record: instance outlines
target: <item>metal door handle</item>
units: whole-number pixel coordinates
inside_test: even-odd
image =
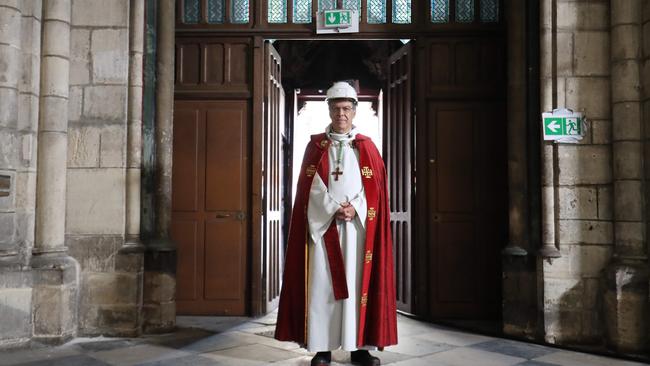
[[[231,216],[230,214],[216,214],[216,218],[227,218]]]

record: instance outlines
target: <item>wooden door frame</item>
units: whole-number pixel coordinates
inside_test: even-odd
[[[251,194],[250,259],[250,315],[257,316],[265,313],[264,304],[263,254],[261,225],[262,199],[261,192],[262,186],[261,165],[263,130],[263,111],[262,107],[263,93],[263,80],[264,40],[269,38],[316,39],[322,38],[303,32],[297,34],[279,30],[270,32],[234,32],[220,31],[210,32],[210,35],[224,37],[242,36],[253,40],[251,59],[252,88],[251,125],[251,166],[252,170],[250,190]],[[508,177],[508,190],[514,192],[526,192],[529,196],[528,183],[529,167],[539,167],[540,151],[531,151],[521,163],[517,171],[510,171]],[[508,73],[508,93],[526,93],[527,83],[513,83],[509,76],[521,74],[519,70],[525,70],[527,65],[526,57],[520,53],[513,53],[509,51],[507,57]],[[510,212],[523,212],[526,217],[522,220],[510,220],[511,227],[516,226],[520,230],[528,227],[528,222],[541,220],[541,212],[527,210],[528,201],[510,203]],[[524,35],[529,33],[518,23],[507,22],[507,47],[510,51],[512,45],[519,50],[525,39]],[[527,128],[520,128],[519,123],[531,123],[526,115],[517,111],[517,117],[508,119],[509,131],[516,131],[520,134],[507,141],[509,150],[513,141],[525,144]],[[504,10],[507,19],[518,18],[526,18],[517,7],[512,5],[515,0],[504,0]],[[426,311],[426,306],[422,307],[418,298],[422,299],[422,281],[415,281],[415,312]],[[392,34],[391,38],[402,36],[417,39],[422,36],[434,36],[430,31],[425,33],[406,32],[402,34]],[[371,34],[367,33],[348,38],[361,39],[372,39],[385,38],[386,34]],[[535,254],[536,248],[529,245],[540,241],[531,239],[529,243],[514,243],[525,246],[529,254]],[[175,47],[175,38],[171,38],[158,45],[159,49]],[[174,29],[176,19],[162,19],[161,28],[169,27]],[[173,82],[166,82],[161,87],[171,89],[158,92],[173,92],[174,86]],[[417,105],[422,105],[418,101],[423,95],[417,91],[414,101]],[[425,257],[415,251],[413,254],[416,261]],[[423,209],[415,206],[415,214],[420,215]],[[539,176],[542,172],[532,171],[531,176]],[[416,133],[420,132],[421,124],[416,123]],[[414,279],[423,278],[416,270]],[[258,18],[262,17],[262,12],[254,12]],[[418,184],[424,183],[418,173]],[[534,28],[533,32],[540,33],[540,28]],[[198,32],[194,34],[203,36],[207,33]],[[422,146],[418,144],[416,157]],[[422,237],[416,232],[415,239]],[[456,30],[463,34],[468,32],[461,30]],[[418,47],[416,53],[424,51]],[[166,193],[171,195],[171,189]],[[424,65],[415,65],[420,68]]]

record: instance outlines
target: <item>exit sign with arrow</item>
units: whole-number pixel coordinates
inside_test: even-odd
[[[542,114],[543,122],[543,128],[544,140],[554,140],[560,142],[577,142],[583,138],[585,130],[583,114],[569,109],[561,108],[563,109],[555,109],[551,112],[546,112]]]
[[[335,9],[333,10],[326,10],[319,12],[317,17],[316,32],[318,34],[356,33],[359,33],[359,13],[357,10],[349,9]]]
[[[332,27],[345,28],[351,25],[351,10],[325,10],[323,15],[324,17],[324,26],[329,28]]]

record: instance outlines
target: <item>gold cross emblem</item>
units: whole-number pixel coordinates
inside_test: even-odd
[[[317,170],[315,165],[309,165],[306,169],[306,173],[307,177],[313,177]]]
[[[366,166],[364,166],[361,171],[362,175],[366,178],[370,179],[371,178],[373,174],[372,169]]]
[[[368,298],[367,293],[364,293],[362,297],[361,298],[361,306],[366,306],[367,304]]]
[[[365,263],[367,264],[371,262],[372,260],[372,252],[371,250],[367,250],[365,256]]]
[[[376,217],[376,211],[374,207],[370,207],[368,210],[368,220],[371,221]]]
[[[329,141],[326,139],[322,140],[321,140],[320,144],[322,148],[326,148],[328,145]]]

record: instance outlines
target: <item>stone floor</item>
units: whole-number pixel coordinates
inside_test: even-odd
[[[155,365],[184,366],[232,365],[236,366],[273,365],[290,366],[309,365],[311,355],[293,343],[279,342],[272,338],[275,321],[275,313],[262,318],[178,317],[178,330],[174,333],[136,338],[80,338],[59,347],[42,347],[0,352],[0,365],[63,365],[67,366],[86,365]],[[622,366],[643,365],[641,363],[570,351],[481,335],[418,321],[399,315],[398,327],[399,345],[387,348],[384,352],[374,352],[381,358],[384,365],[405,366],[426,366],[430,365],[451,366],[507,366],[511,365],[530,366]],[[336,350],[333,354],[333,365],[349,365],[349,353]]]

